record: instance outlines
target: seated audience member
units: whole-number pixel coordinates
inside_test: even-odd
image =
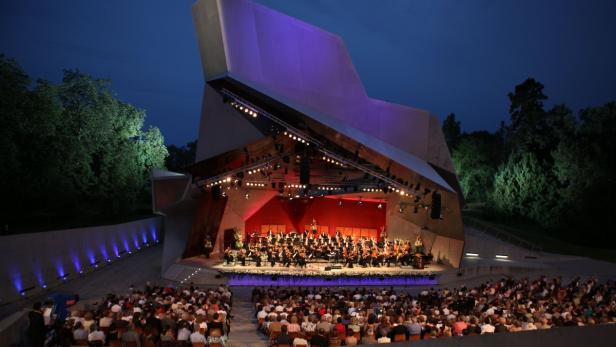
[[[289,333],[297,333],[301,331],[301,327],[298,323],[298,319],[297,316],[293,315],[290,320],[290,322],[287,326],[288,329],[287,329]]]
[[[353,331],[351,330],[349,330],[345,339],[345,345],[349,346],[353,346],[357,345],[359,341],[358,340],[354,335]]]
[[[160,337],[161,341],[167,341],[171,342],[175,341],[174,332],[175,331],[171,328],[167,328],[165,331],[165,333]]]
[[[84,328],[80,320],[75,325],[73,332],[73,339],[76,341],[87,341],[88,339],[88,333]]]
[[[377,339],[377,343],[380,344],[391,343],[391,339],[387,336],[383,336]]]
[[[276,320],[277,321],[273,321],[270,323],[268,328],[270,333],[280,333],[281,331],[282,325],[281,320],[282,322],[282,317],[278,316]]]
[[[377,341],[375,335],[374,328],[370,327],[369,326],[366,330],[365,334],[361,339],[361,344],[372,344],[377,343]]]
[[[327,318],[324,314],[322,317],[321,315],[321,320],[320,322],[316,324],[316,326],[317,332],[318,330],[322,330],[327,334],[329,334],[332,330],[332,324],[328,322]]]
[[[206,331],[206,326],[201,327],[201,325],[198,329],[193,332],[190,336],[190,342],[193,343],[200,343],[207,344],[207,342],[206,338],[204,334]],[[200,323],[203,324],[205,323]]]
[[[334,325],[333,330],[339,335],[346,336],[346,325],[342,323],[342,317],[338,317],[337,319],[337,323]]]
[[[292,344],[292,340],[288,333],[288,330],[287,325],[282,325],[281,328],[281,332],[278,336],[276,340],[276,342],[278,346],[283,345],[290,345]]]
[[[179,325],[179,329],[177,335],[177,341],[183,342],[187,342],[190,339],[191,331],[189,328],[189,323],[185,321],[181,321]]]
[[[313,347],[329,347],[329,340],[327,336],[326,337],[326,332],[322,329],[317,329],[317,334],[312,337],[310,341],[310,346]]]
[[[137,347],[141,347],[141,339],[139,335],[135,330],[133,325],[132,323],[128,326],[128,330],[122,334],[121,339],[121,345],[122,347],[126,347],[127,342],[128,343],[134,343]]]
[[[105,336],[103,332],[99,330],[97,325],[95,324],[91,324],[90,327],[90,334],[88,334],[88,339],[87,337],[88,342],[93,343],[91,342],[99,341],[101,342],[101,346],[105,341]]]
[[[112,322],[113,322],[113,313],[110,311],[105,311],[103,315],[100,319],[98,324],[99,328],[108,328],[110,327]]]
[[[405,325],[403,325],[403,319],[402,317],[398,317],[398,323],[392,328],[391,329],[389,336],[392,340],[397,335],[404,335],[406,341],[409,337],[409,332]]]
[[[309,346],[309,344],[307,340],[305,338],[298,336],[293,339],[293,346]]]

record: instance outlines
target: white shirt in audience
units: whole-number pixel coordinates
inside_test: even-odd
[[[181,328],[178,332],[177,336],[177,340],[180,341],[185,341],[189,339],[190,335],[190,330],[189,330],[186,328]]]
[[[378,344],[391,343],[391,339],[390,338],[386,336],[381,336],[383,337],[380,337],[377,341]]]
[[[302,345],[308,346],[308,342],[307,340],[302,338],[296,337],[293,341],[293,346]]]
[[[93,331],[95,332],[91,332],[88,336],[88,340],[89,342],[96,341],[105,341],[105,336],[103,332],[101,331]]]
[[[205,336],[198,331],[196,331],[190,335],[190,342],[193,343],[206,343],[206,339]]]
[[[109,317],[104,317],[99,320],[99,327],[110,327],[111,323],[112,323],[113,319]]]

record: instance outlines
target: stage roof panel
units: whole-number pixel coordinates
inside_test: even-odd
[[[208,67],[207,61],[219,60],[219,54],[222,50],[226,58],[226,76],[231,77],[258,90],[268,90],[270,95],[281,97],[302,109],[311,109],[325,116],[336,119],[390,145],[426,161],[431,161],[428,151],[431,118],[436,118],[427,111],[370,98],[367,94],[342,39],[338,36],[258,4],[245,0],[222,1],[201,0],[196,3],[194,10],[198,36],[203,37],[213,32],[215,37],[220,30],[223,38],[218,46],[208,45],[207,49],[201,49],[203,64]],[[206,17],[202,12],[220,13],[221,21],[210,20],[207,26],[201,26],[199,18]],[[431,163],[453,172],[453,166],[449,159]],[[214,75],[204,68],[205,80],[210,81],[222,78],[219,69]],[[204,45],[204,39],[200,39],[200,46]]]

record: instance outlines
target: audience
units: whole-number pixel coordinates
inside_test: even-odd
[[[583,281],[578,278],[566,284],[559,278],[550,279],[542,277],[535,280],[524,279],[516,280],[507,278],[486,282],[474,288],[426,289],[415,295],[390,289],[362,288],[254,288],[253,296],[260,331],[268,335],[273,331],[287,331],[290,337],[302,343],[309,340],[311,346],[328,346],[331,339],[339,339],[343,345],[378,343],[387,343],[395,341],[548,329],[566,326],[580,326],[611,323],[616,323],[616,284],[611,281],[602,284],[594,279]]]
[[[505,278],[487,282],[472,288],[462,286],[458,288],[424,289],[417,293],[377,288],[293,288],[289,287],[255,288],[252,294],[260,331],[269,336],[271,345],[319,346],[364,344],[511,332],[542,330],[563,327],[616,323],[616,284],[612,281],[600,284],[596,279],[582,280],[577,278],[566,284],[559,278],[540,277],[534,280]],[[195,287],[162,287],[148,284],[143,291],[132,289],[127,295],[110,295],[86,310],[72,312],[65,322],[49,322],[47,335],[48,343],[64,346],[79,344],[149,347],[168,346],[189,346],[193,343],[224,346],[230,331],[231,292],[225,285],[215,289],[202,289]],[[33,345],[42,345],[41,332],[33,330],[34,325],[39,330],[45,324],[39,303],[30,315],[31,327],[29,331]]]
[[[229,315],[231,308],[231,293],[225,285],[214,289],[201,289],[197,287],[182,287],[178,288],[154,286],[148,284],[142,292],[131,287],[131,292],[125,295],[109,295],[90,309],[82,311],[74,310],[65,322],[53,322],[57,326],[49,331],[47,335],[55,337],[51,342],[61,346],[88,343],[92,346],[98,345],[131,346],[139,347],[144,346],[189,346],[192,342],[207,344],[217,343],[224,346],[230,329]]]

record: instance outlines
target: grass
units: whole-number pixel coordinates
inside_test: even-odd
[[[566,240],[558,239],[549,234],[543,229],[531,223],[523,221],[500,221],[486,218],[482,212],[480,206],[470,206],[462,212],[465,224],[481,229],[506,241],[513,241],[514,245],[518,239],[522,247],[539,249],[546,252],[578,256],[582,256],[616,263],[616,249],[593,247],[579,244],[575,244]],[[580,233],[580,237],[584,237],[584,233]]]

